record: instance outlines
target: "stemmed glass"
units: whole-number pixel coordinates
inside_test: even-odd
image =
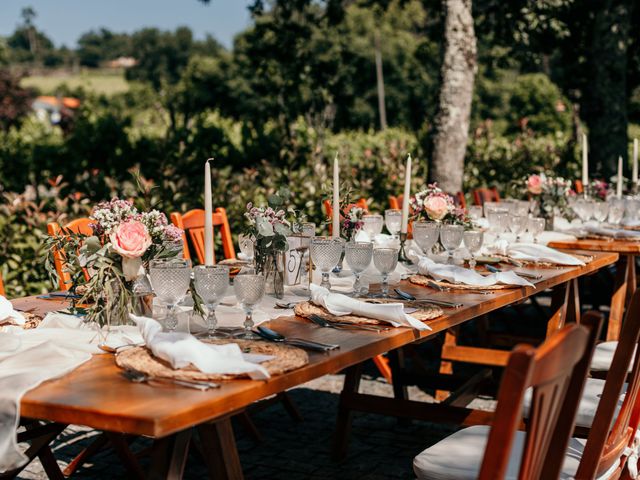
[[[520,240],[520,235],[526,230],[528,218],[525,216],[516,215],[512,215],[508,217],[509,224],[509,228],[516,236],[515,240],[518,241]]]
[[[254,326],[253,318],[252,318],[254,307],[260,303],[265,293],[265,278],[262,274],[248,273],[241,273],[236,276],[234,280],[234,292],[245,313],[244,331],[235,336],[246,339],[257,339],[262,338],[255,334],[252,330]]]
[[[395,248],[377,248],[373,250],[373,260],[375,268],[382,274],[381,295],[384,299],[389,296],[389,288],[388,279],[389,273],[395,271],[398,261],[399,249]]]
[[[331,286],[329,279],[330,273],[337,265],[340,261],[344,246],[344,240],[340,238],[318,237],[311,238],[310,251],[311,258],[322,274],[322,279],[321,286],[330,290]]]
[[[544,218],[538,217],[533,217],[528,219],[528,229],[533,237],[535,243],[539,243],[539,234],[543,232],[545,228],[546,222]]]
[[[216,338],[217,319],[215,313],[215,309],[219,304],[228,288],[229,284],[229,271],[228,267],[217,265],[211,266],[203,265],[199,265],[194,268],[194,284],[196,292],[205,304],[207,309],[207,316],[206,320],[207,326],[207,330],[206,335],[210,338]]]
[[[165,304],[167,309],[167,316],[165,322],[165,326],[168,331],[173,331],[177,328],[178,322],[177,316],[175,311],[178,304],[186,294],[190,284],[191,270],[191,264],[189,260],[176,258],[174,259],[167,259],[151,260],[149,267],[149,275],[151,284],[154,291],[159,300]]]
[[[367,214],[362,216],[363,229],[369,236],[372,239],[377,235],[381,233],[384,225],[384,219],[382,215],[378,214]]]
[[[624,217],[625,211],[625,205],[624,200],[616,198],[610,200],[609,205],[608,220],[610,224],[616,225],[620,224]]]
[[[353,294],[356,295],[363,293],[363,288],[360,282],[360,276],[369,266],[372,260],[373,252],[373,244],[369,242],[348,242],[345,246],[345,259],[355,277],[355,281],[353,287]]]
[[[480,205],[472,205],[467,208],[468,214],[472,221],[476,222],[481,218],[483,217],[483,207]]]
[[[474,269],[476,265],[475,253],[479,251],[482,245],[483,241],[483,232],[479,230],[468,230],[464,232],[463,237],[463,241],[465,246],[469,252],[471,256],[469,263],[469,268]]]
[[[605,222],[608,216],[609,211],[609,207],[608,203],[604,202],[595,202],[593,205],[593,215],[596,221],[600,223]]]
[[[463,239],[464,229],[463,225],[443,225],[440,229],[440,240],[448,255],[448,263],[453,263],[453,253],[461,244]]]
[[[397,236],[401,229],[402,219],[402,211],[397,209],[389,209],[385,211],[385,224],[388,230],[394,238]]]
[[[438,239],[439,233],[439,224],[434,222],[418,221],[413,223],[413,239],[426,255],[428,255]]]
[[[485,210],[487,218],[489,222],[491,228],[496,234],[496,241],[501,240],[501,235],[504,231],[507,225],[509,215],[507,210],[498,208],[492,208],[488,210]]]

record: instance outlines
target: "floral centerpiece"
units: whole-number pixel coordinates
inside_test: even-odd
[[[606,181],[602,180],[592,180],[586,188],[586,192],[590,198],[602,202],[606,201],[610,193],[610,186]]]
[[[553,229],[553,219],[555,215],[560,215],[569,219],[572,215],[568,199],[572,192],[571,187],[571,181],[565,179],[561,177],[548,176],[543,173],[540,174],[532,174],[524,180],[524,190],[527,195],[534,198],[538,201],[541,216],[547,220],[547,225],[549,229]]]
[[[64,229],[59,235],[49,236],[46,241],[47,256],[46,266],[53,279],[59,280],[54,261],[54,253],[59,252],[65,259],[65,269],[71,279],[70,291],[80,297],[76,303],[86,305],[87,320],[102,325],[113,325],[127,322],[129,312],[135,309],[134,301],[136,282],[146,282],[145,268],[152,259],[176,257],[182,253],[182,230],[168,223],[165,215],[157,210],[139,212],[132,202],[115,198],[108,202],[101,202],[92,211],[90,218],[93,235],[86,235]]]
[[[267,206],[258,207],[249,202],[246,207],[245,217],[247,221],[247,226],[244,233],[254,239],[254,259],[256,272],[265,274],[267,283],[267,292],[281,299],[284,295],[284,261],[285,253],[288,249],[287,237],[292,234],[292,225],[295,221],[296,211],[290,208],[285,209],[285,204],[290,196],[289,190],[283,187],[275,194],[269,197]]]
[[[361,230],[364,224],[362,218],[366,212],[364,208],[353,203],[349,203],[341,207],[341,233],[347,240],[354,239],[357,232]]]
[[[412,214],[412,218],[416,220],[427,220],[449,224],[455,224],[466,225],[471,222],[463,209],[456,206],[452,197],[439,188],[436,183],[428,184],[427,188],[415,194],[410,200],[410,209]]]

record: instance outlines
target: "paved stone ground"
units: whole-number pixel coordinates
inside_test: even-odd
[[[453,427],[414,421],[408,426],[400,426],[394,418],[366,414],[356,415],[348,458],[339,464],[330,459],[330,447],[335,424],[339,392],[342,386],[343,375],[328,375],[290,391],[291,396],[303,415],[304,422],[295,423],[280,405],[276,404],[251,416],[264,437],[264,442],[257,444],[249,437],[240,425],[235,425],[238,448],[246,478],[251,480],[272,479],[317,479],[324,478],[347,479],[412,479],[412,459],[417,453],[454,431]],[[81,426],[67,429],[54,445],[54,454],[63,466],[95,437],[96,433]],[[75,475],[79,478],[124,478],[126,473],[113,453],[106,449],[95,457]],[[361,392],[392,396],[391,387],[383,381],[367,377],[361,387]],[[206,471],[197,457],[192,455],[188,461],[185,478],[198,479],[206,476]],[[42,479],[46,478],[39,462],[35,460],[19,478],[27,479]],[[433,398],[416,388],[410,388],[410,398],[430,402]],[[494,402],[479,400],[472,405],[477,408],[491,408]],[[149,445],[149,440],[138,440],[133,446],[137,449]]]

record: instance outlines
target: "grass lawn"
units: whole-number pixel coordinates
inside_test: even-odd
[[[56,94],[56,90],[63,84],[72,89],[82,87],[100,94],[110,95],[125,92],[129,89],[129,84],[125,79],[122,71],[89,70],[85,70],[78,73],[56,71],[46,75],[39,74],[27,77],[23,79],[21,84],[25,87],[32,87],[37,89],[41,94],[50,95]]]

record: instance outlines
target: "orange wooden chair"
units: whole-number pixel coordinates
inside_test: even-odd
[[[71,231],[75,233],[79,233],[87,235],[92,235],[93,231],[89,224],[92,222],[89,218],[81,218],[72,221],[63,227],[60,227],[59,223],[53,222],[48,224],[47,227],[48,234],[52,236],[59,235],[63,232],[63,229]],[[63,253],[55,250],[53,254],[55,267],[59,278],[59,287],[61,291],[67,291],[71,286],[71,278],[68,272],[65,271],[65,261]],[[85,271],[85,275],[88,279],[88,275]]]
[[[204,209],[194,209],[184,214],[175,212],[170,215],[171,222],[177,227],[184,230],[183,240],[184,256],[185,259],[192,259],[190,247],[193,251],[197,260],[201,264],[205,264],[204,231],[205,215]],[[221,237],[224,256],[225,259],[235,259],[236,255],[226,211],[223,207],[217,207],[212,215],[213,219],[214,235],[217,229]],[[215,248],[214,250],[214,262],[215,260]]]
[[[3,279],[1,273],[0,275],[0,295],[5,296],[5,291]]]
[[[473,190],[474,204],[477,205],[482,205],[486,202],[500,202],[500,196],[496,186],[490,188],[480,188]]]
[[[325,213],[326,218],[331,219],[333,214],[333,209],[331,200],[324,200],[323,205]],[[368,206],[366,198],[360,198],[357,202],[355,202],[356,206],[363,208],[364,210],[368,212]],[[331,229],[331,224],[330,227]]]
[[[576,180],[574,183],[574,189],[576,194],[580,194],[584,193],[584,186],[582,181],[580,180]]]

